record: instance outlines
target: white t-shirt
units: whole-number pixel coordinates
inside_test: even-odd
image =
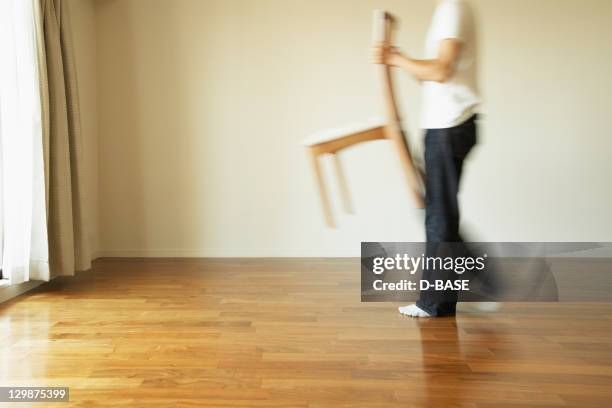
[[[477,48],[473,14],[468,4],[461,0],[443,0],[436,8],[427,36],[425,47],[425,59],[437,59],[440,43],[446,39],[456,39],[462,41],[462,47],[459,59],[456,64],[453,77],[444,83],[440,83],[432,81],[423,81],[421,128],[428,129],[447,128],[459,125],[473,115],[479,102],[479,96],[477,84]]]

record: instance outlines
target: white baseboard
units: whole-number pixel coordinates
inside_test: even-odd
[[[100,250],[95,253],[94,259],[106,257],[117,257],[121,258],[126,257],[149,258],[256,258],[345,258],[360,257],[360,247],[347,249],[332,249],[328,250],[314,249],[307,249],[289,250],[273,248],[254,248],[210,249],[194,249],[190,250],[182,249],[118,249]]]
[[[26,282],[9,286],[4,286],[0,287],[0,303],[4,302],[15,297],[20,295],[46,282],[42,281],[30,281]]]

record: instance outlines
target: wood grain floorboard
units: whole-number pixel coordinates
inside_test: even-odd
[[[70,278],[59,278],[0,306],[0,381],[2,386],[70,386],[70,404],[30,404],[35,407],[52,406],[99,407],[289,407],[310,408],[333,407],[462,407],[466,408],[513,407],[612,407],[612,304],[593,303],[506,304],[497,313],[460,315],[455,318],[420,320],[399,316],[396,304],[360,303],[359,263],[355,260],[303,259],[103,259],[95,262],[92,270]]]

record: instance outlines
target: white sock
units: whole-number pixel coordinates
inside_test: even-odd
[[[431,317],[431,315],[418,307],[416,304],[406,305],[408,306],[399,307],[398,309],[401,314],[407,315],[415,317]]]

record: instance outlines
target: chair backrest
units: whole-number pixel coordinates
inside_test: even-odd
[[[417,208],[422,208],[425,206],[423,196],[423,182],[421,174],[415,165],[410,152],[406,138],[401,127],[401,121],[394,91],[392,73],[391,67],[383,64],[381,67],[381,74],[386,121],[385,132],[385,136],[393,142],[398,154],[406,179],[408,183],[408,187]],[[393,30],[397,20],[389,13],[383,10],[375,10],[373,18],[373,40],[375,44],[381,44],[384,46],[391,46]]]

